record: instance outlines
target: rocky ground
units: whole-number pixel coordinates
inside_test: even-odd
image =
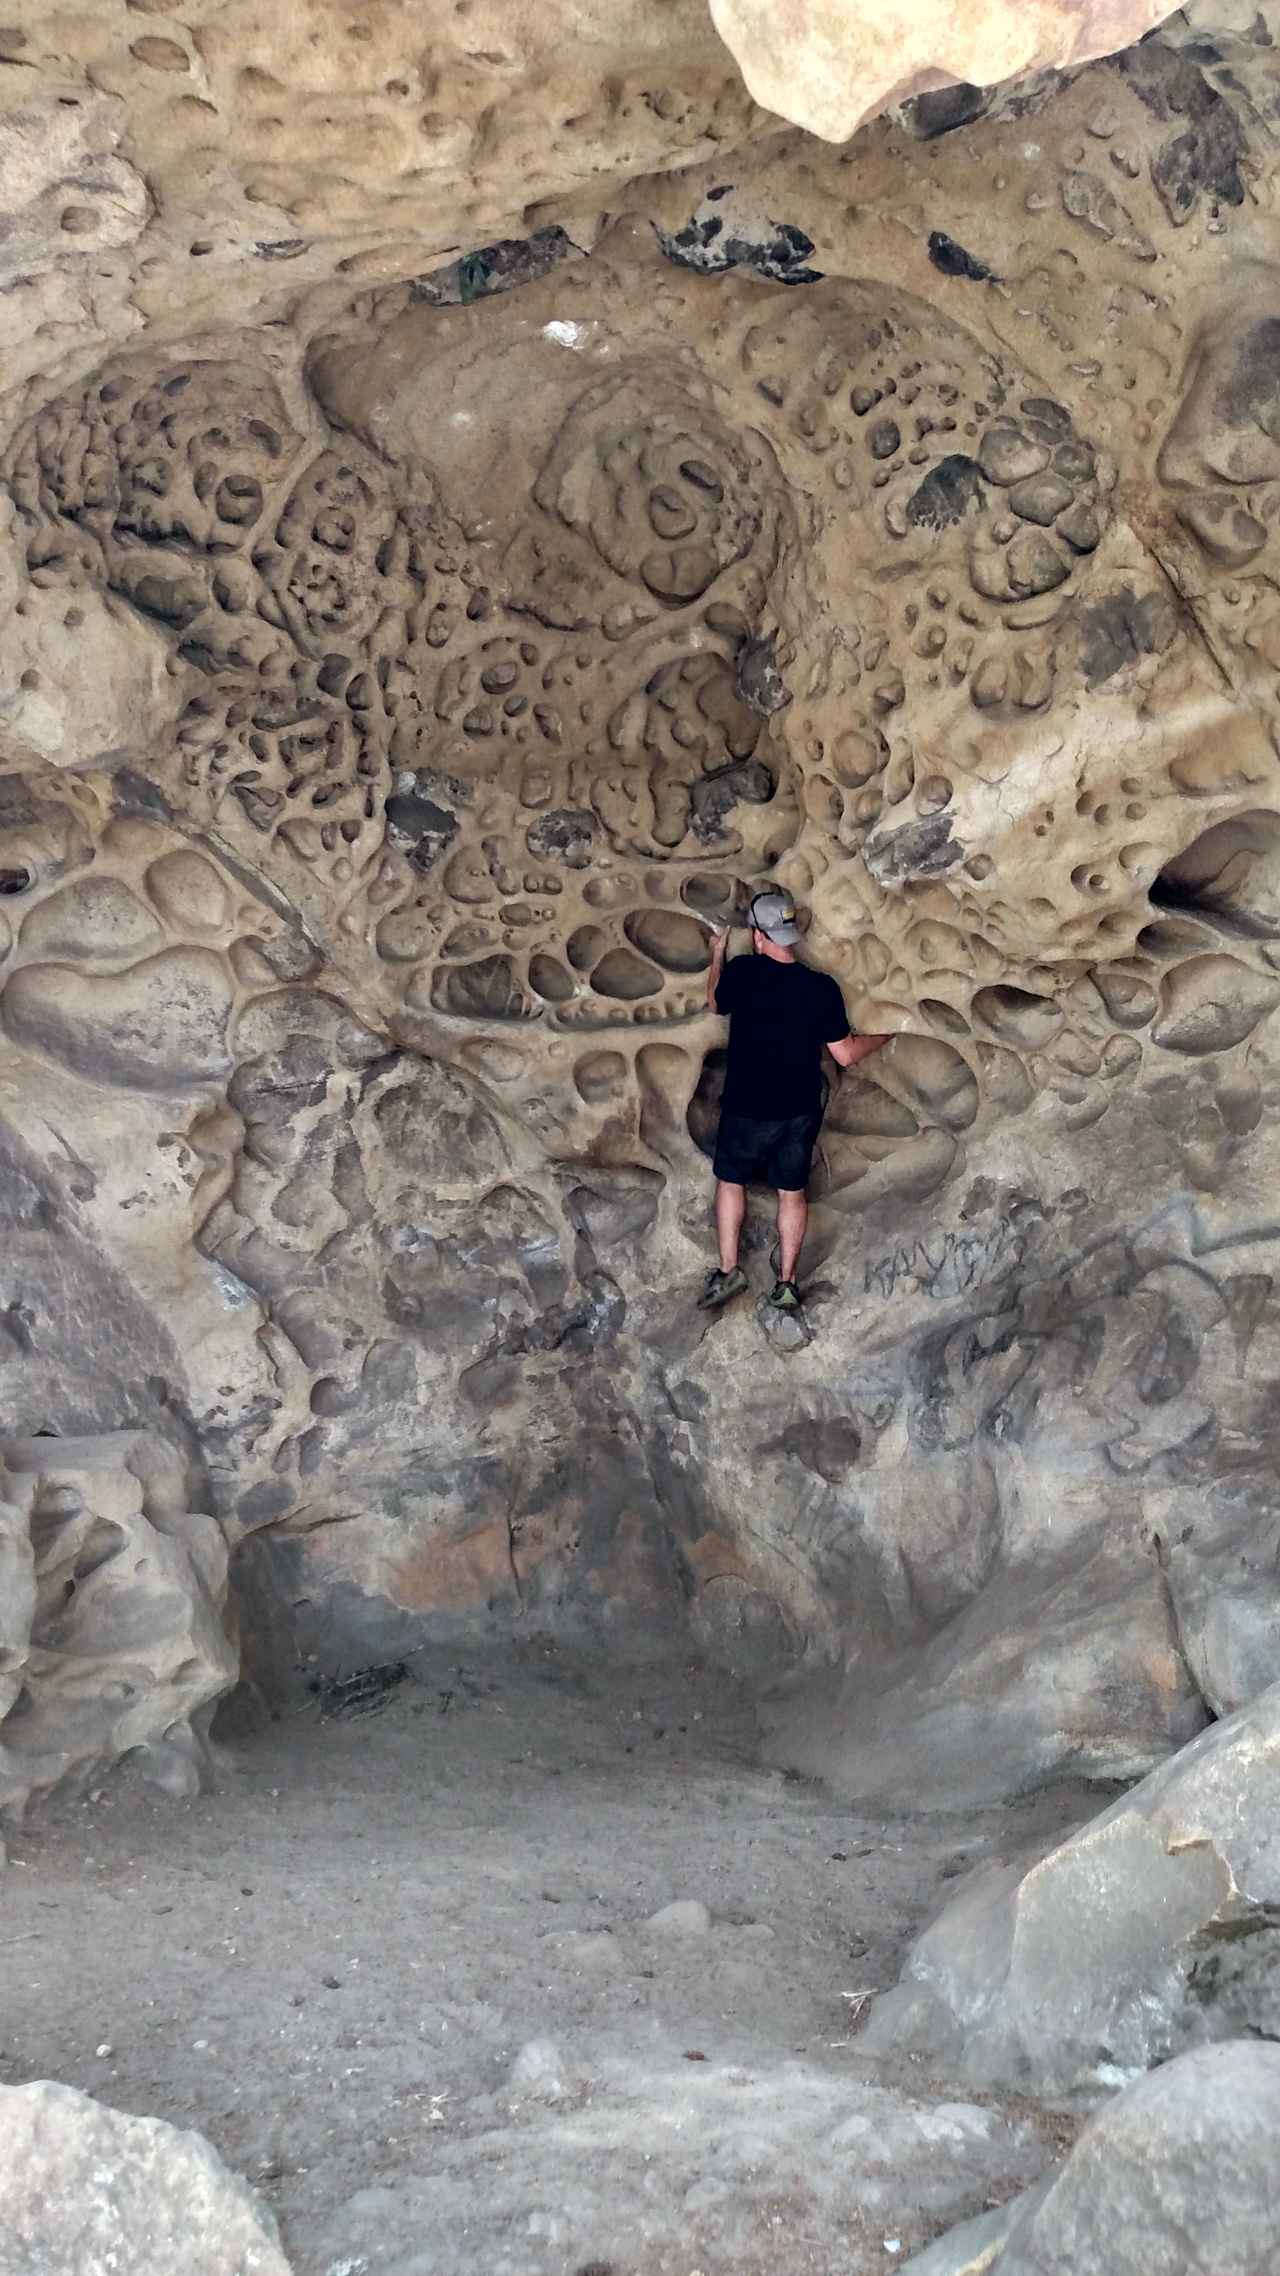
[[[1047,1842],[1098,1805],[1079,1788],[961,1819],[860,1816],[806,1784],[754,1766],[754,1717],[739,1694],[693,1667],[617,1676],[533,1649],[504,1663],[419,1658],[376,1711],[353,1714],[331,1699],[303,1717],[242,1727],[229,1739],[219,1792],[192,1803],[171,1803],[124,1776],[12,1839],[0,1893],[0,2082],[55,2077],[119,2107],[200,2129],[274,2206],[298,2276],[860,2276],[895,2265],[923,2240],[1031,2182],[1072,2134],[1067,2121],[929,2076],[925,2065],[860,2055],[855,2027],[866,1992],[894,1981],[903,1948],[967,1866]]]

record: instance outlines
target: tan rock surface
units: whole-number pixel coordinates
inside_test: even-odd
[[[1173,12],[1162,0],[993,0],[882,0],[870,7],[853,0],[709,0],[714,19],[756,102],[831,142],[843,142],[886,105],[954,82],[982,87],[1048,68],[1070,68],[1129,45]]]
[[[41,393],[53,370],[85,371],[100,354],[140,332],[175,339],[215,324],[271,322],[318,282],[409,275],[549,219],[570,219],[586,239],[632,180],[704,162],[778,132],[778,114],[841,139],[894,98],[947,75],[992,80],[1120,47],[1166,12],[1147,0],[987,5],[942,23],[934,10],[722,8],[718,33],[705,0],[601,6],[594,0],[381,1],[375,9],[304,0],[266,14],[250,0],[187,0],[176,12],[107,0],[14,0],[0,39],[0,209],[4,214],[3,386]]]
[[[0,203],[8,218],[3,259],[12,283],[0,338],[7,350],[5,384],[42,380],[61,361],[78,370],[141,328],[173,337],[219,321],[262,322],[319,280],[408,274],[531,222],[547,200],[578,200],[587,216],[631,177],[699,161],[777,125],[756,112],[701,0],[594,6],[590,0],[381,1],[377,8],[307,0],[266,12],[250,0],[196,0],[168,13],[150,0],[125,9],[114,0],[15,0],[0,39]]]
[[[881,1767],[1022,1785],[1063,1768],[1134,1772],[1276,1674],[1272,1422],[1278,866],[1275,363],[1280,255],[1263,119],[1280,101],[1276,54],[1250,23],[1219,53],[1164,36],[930,142],[880,121],[842,152],[769,128],[736,88],[703,18],[613,24],[614,79],[585,18],[573,42],[517,15],[500,105],[497,25],[454,16],[429,56],[419,12],[254,24],[227,8],[182,18],[30,15],[6,71],[89,138],[67,161],[116,228],[129,202],[107,159],[146,174],[151,199],[128,246],[38,255],[48,189],[21,158],[29,324],[6,366],[0,1061],[8,1253],[0,1364],[14,1434],[154,1432],[185,1466],[186,1507],[214,1511],[280,1659],[392,1657],[426,1635],[546,1625],[638,1640],[692,1631],[752,1672],[837,1673],[853,1722],[832,1721],[828,1768],[846,1776],[869,1696],[883,1704]],[[805,1261],[812,1340],[784,1355],[745,1306],[708,1329],[691,1300],[708,1255],[708,1167],[724,1032],[702,1007],[706,911],[733,913],[766,876],[791,886],[857,1020],[896,1041],[831,1100]],[[388,123],[435,73],[468,137],[446,183]],[[1002,1735],[986,1762],[972,1732],[975,1685]],[[589,53],[594,109],[559,101]],[[752,1213],[751,1269],[766,1277],[770,1232]]]

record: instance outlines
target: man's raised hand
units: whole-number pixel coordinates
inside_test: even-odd
[[[730,928],[724,920],[710,917],[695,911],[711,938],[711,954],[707,973],[706,1002],[709,1010],[718,1011],[716,996],[730,935]]]

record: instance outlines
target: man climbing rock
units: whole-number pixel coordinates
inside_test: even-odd
[[[807,1224],[807,1182],[826,1101],[821,1059],[824,1044],[840,1067],[852,1067],[892,1040],[885,1034],[856,1035],[851,1031],[840,990],[833,977],[798,962],[794,949],[801,936],[791,895],[772,889],[756,895],[748,912],[754,952],[725,960],[729,930],[715,926],[707,989],[707,1005],[730,1019],[728,1055],[714,1163],[719,1266],[710,1273],[699,1302],[703,1309],[719,1308],[749,1285],[738,1259],[748,1183],[770,1185],[777,1193],[778,1275],[768,1303],[783,1312],[800,1310],[795,1274]]]

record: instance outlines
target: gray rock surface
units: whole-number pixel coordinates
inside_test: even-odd
[[[964,1886],[916,1942],[898,1985],[875,2003],[861,2041],[874,2052],[910,2050],[954,2066],[967,2079],[1057,2094],[1096,2096],[1197,2043],[1252,2033],[1268,2039],[1280,2032],[1280,1685],[1210,1730],[1026,1871],[1012,1865],[982,1871]]]
[[[70,2087],[46,2080],[0,2089],[0,2276],[180,2276],[291,2276],[270,2215],[242,2180],[227,2169],[203,2137],[154,2119],[117,2111]]]
[[[1182,1660],[1166,1593],[1152,1561],[1122,1541],[1106,1543],[1090,1528],[1075,1559],[1052,1564],[1050,1529],[1061,1514],[1047,1479],[1042,1502],[1046,1557],[1035,1567],[1021,1560],[995,1573],[987,1587],[940,1632],[912,1650],[861,1655],[838,1686],[825,1679],[768,1713],[771,1758],[819,1777],[862,1804],[957,1809],[1033,1788],[1049,1776],[1071,1774],[1097,1780],[1133,1778],[1205,1726],[1204,1702]]]
[[[214,1704],[235,1682],[239,1660],[228,1626],[228,1560],[224,1533],[211,1515],[188,1508],[186,1469],[173,1448],[146,1432],[125,1430],[88,1436],[0,1438],[0,1742],[0,1811],[20,1812],[32,1797],[75,1788],[127,1755],[170,1792],[190,1795],[199,1789],[205,1766],[205,1733]]]
[[[1275,2189],[1275,2145],[1280,2122],[1280,2048],[1239,2040],[1185,2054],[1135,2085],[1095,2117],[1057,2173],[1002,2211],[964,2226],[906,2264],[911,2276],[1141,2276],[1274,2276],[1280,2265]]]
[[[989,2276],[1013,2227],[1034,2198],[1043,2192],[1040,2185],[1005,2204],[956,2225],[903,2265],[906,2276]]]

